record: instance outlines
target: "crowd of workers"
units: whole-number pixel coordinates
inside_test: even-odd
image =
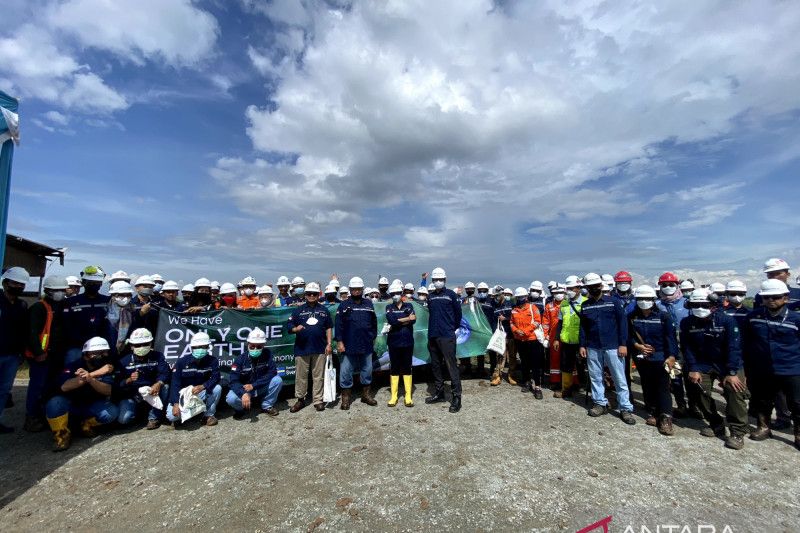
[[[413,407],[412,360],[416,304],[427,307],[427,345],[435,387],[424,403],[450,402],[449,411],[456,414],[462,407],[461,373],[489,379],[494,387],[507,380],[540,401],[548,387],[556,398],[574,398],[582,388],[591,400],[588,416],[598,417],[609,413],[612,390],[619,416],[626,424],[636,424],[630,389],[632,368],[639,372],[646,423],[665,436],[674,435],[673,417],[696,417],[708,423],[700,434],[723,439],[727,448],[742,449],[745,435],[756,441],[768,439],[773,429],[794,426],[794,445],[800,450],[800,289],[789,286],[790,266],[775,257],[764,264],[765,279],[751,306],[746,306],[747,287],[740,281],[700,285],[666,271],[655,286],[634,286],[631,274],[568,276],[563,283],[533,281],[527,289],[468,282],[451,291],[442,267],[423,275],[419,286],[381,277],[376,288],[367,287],[359,276],[342,285],[335,274],[324,289],[317,283],[281,276],[274,287],[247,276],[237,285],[201,279],[183,287],[156,274],[132,278],[121,270],[107,276],[101,268],[89,265],[78,276],[44,278],[42,297],[28,307],[22,296],[30,278],[25,270],[15,266],[3,273],[0,300],[0,398],[8,398],[22,357],[29,364],[25,430],[35,432],[51,428],[55,451],[68,449],[74,430],[91,437],[100,425],[145,423],[148,430],[167,422],[180,427],[182,395],[187,390],[205,404],[202,424],[217,425],[216,410],[224,392],[218,358],[211,352],[212,339],[202,331],[191,336],[191,352],[171,364],[153,347],[160,308],[192,314],[219,309],[293,308],[286,326],[294,335],[295,397],[290,413],[306,408],[311,384],[311,405],[324,412],[323,383],[328,356],[338,357],[340,409],[351,409],[355,374],[359,376],[363,404],[377,406],[372,385],[374,339],[386,334],[390,361],[390,408],[398,405],[402,378],[404,406]],[[276,403],[283,385],[263,331],[254,327],[247,339],[247,350],[230,366],[224,399],[238,418],[254,411],[277,417]],[[485,358],[457,360],[456,337],[464,304],[480,306],[493,330],[487,375]],[[387,326],[379,333],[375,306],[385,306]],[[715,383],[725,399],[724,415],[718,411]],[[451,380],[450,394],[446,396],[444,379]],[[2,434],[14,429],[0,424]],[[100,293],[106,282],[108,295]]]

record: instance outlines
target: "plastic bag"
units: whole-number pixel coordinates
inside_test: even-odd
[[[198,396],[192,393],[193,386],[188,386],[180,390],[179,405],[182,423],[206,411],[206,406],[204,401]]]
[[[332,356],[329,354],[326,358],[326,363],[324,375],[324,380],[323,401],[327,403],[335,402],[336,398],[336,392],[337,374],[332,361]]]
[[[504,354],[506,347],[506,332],[500,327],[499,320],[498,322],[498,326],[490,339],[486,349],[493,351],[498,354]]]
[[[153,407],[159,410],[163,409],[163,404],[160,397],[156,393],[156,395],[151,394],[151,386],[143,386],[137,389],[143,400]]]
[[[380,333],[382,335],[386,335],[390,332],[391,328],[391,326],[388,322],[383,325],[383,326]]]
[[[669,375],[672,380],[682,375],[682,367],[679,361],[675,361],[672,369],[670,369],[668,364],[665,361],[664,366],[665,370]]]

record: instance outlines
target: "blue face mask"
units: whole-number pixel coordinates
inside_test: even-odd
[[[248,350],[249,357],[255,358],[259,357],[262,353],[263,349],[252,349]]]
[[[488,295],[489,294],[484,292],[480,292],[476,295],[479,300],[483,300],[487,299]]]
[[[299,287],[295,289],[294,292],[297,297],[301,297],[303,296],[305,292],[305,288],[301,287]]]
[[[206,348],[195,348],[193,349],[192,350],[192,356],[196,359],[201,359],[207,355],[208,353],[208,349]]]

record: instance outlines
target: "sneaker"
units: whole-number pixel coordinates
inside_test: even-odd
[[[262,409],[262,412],[268,415],[273,417],[278,416],[279,412],[278,411],[275,407],[268,407],[270,408]]]
[[[650,415],[646,420],[646,425],[651,426],[656,426],[657,424],[657,420],[655,416],[654,415]]]
[[[543,399],[543,395],[542,390],[543,389],[537,388],[533,391],[534,398],[538,400],[542,400]]]
[[[608,413],[608,406],[596,404],[588,411],[588,415],[592,417],[598,417],[604,415]]]
[[[207,416],[205,419],[205,425],[208,426],[214,426],[218,424],[218,420],[215,416],[211,415],[212,416]]]
[[[723,439],[725,438],[725,426],[719,426],[715,428],[709,426],[704,428],[700,432],[700,434],[705,437],[715,437]]]
[[[674,428],[672,422],[672,418],[663,414],[658,425],[658,430],[661,434],[666,436],[670,436],[674,435]]]
[[[635,419],[630,411],[621,411],[620,413],[620,417],[623,422],[629,425],[633,425],[637,424]]]
[[[160,427],[161,423],[159,420],[154,419],[150,419],[147,424],[146,427],[147,430],[154,430]]]
[[[736,450],[740,450],[744,447],[744,443],[743,436],[739,435],[730,435],[725,441],[725,447]]]

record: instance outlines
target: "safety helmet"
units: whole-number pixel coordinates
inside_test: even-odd
[[[547,286],[549,290],[551,290],[557,286],[559,284],[555,281],[552,280],[548,282]]]
[[[207,346],[210,345],[211,341],[209,335],[205,332],[201,331],[194,334],[191,339],[190,344],[191,348]]]
[[[708,289],[703,288],[699,288],[694,290],[690,296],[689,303],[706,303],[710,302],[709,296],[710,292]]]
[[[284,276],[280,276],[277,281],[276,284],[278,286],[286,286],[290,285],[290,283],[288,277]]]
[[[220,283],[217,281],[215,280],[210,282],[210,287],[213,292],[215,290],[218,291],[220,290]]]
[[[577,275],[571,275],[566,278],[565,283],[565,287],[568,288],[580,287],[581,286],[581,282]]]
[[[246,277],[240,281],[240,285],[243,286],[257,286],[256,280],[251,276]]]
[[[389,285],[389,280],[385,277],[380,277],[378,281],[378,285]]]
[[[791,268],[786,261],[782,259],[778,258],[769,258],[764,264],[763,272],[767,273],[785,270],[789,270]]]
[[[359,277],[356,276],[351,278],[348,285],[350,289],[357,288],[364,288],[364,284],[363,280]]]
[[[154,339],[152,333],[148,329],[144,328],[136,328],[131,334],[130,338],[128,339],[128,343],[132,345],[136,345],[147,344],[152,343]]]
[[[44,279],[43,286],[44,289],[55,290],[66,290],[68,286],[65,278],[60,276],[49,276]]]
[[[695,289],[695,287],[691,280],[685,280],[680,283],[680,289],[683,291],[690,290],[690,291]]]
[[[83,353],[96,351],[111,350],[108,342],[105,338],[99,337],[92,337],[83,344],[82,351]]]
[[[314,282],[311,282],[306,285],[305,290],[306,294],[310,293],[314,293],[319,294],[320,292],[320,287],[318,283]]]
[[[331,284],[328,284],[325,289],[324,292],[326,294],[336,294],[337,290],[337,288]]]
[[[394,284],[394,283],[389,286],[388,291],[389,294],[401,293],[403,292],[403,288],[402,284]]]
[[[298,276],[297,276],[292,279],[291,285],[294,287],[305,285],[305,281],[302,277]]]
[[[409,282],[404,285],[404,290],[412,291],[412,293],[415,289],[414,284]]]
[[[120,270],[115,272],[111,275],[109,279],[109,283],[113,283],[115,281],[124,281],[131,282],[131,277],[124,271]]]
[[[444,269],[440,267],[435,267],[437,268],[434,268],[431,274],[431,278],[435,280],[436,279],[446,279],[446,273]]]
[[[674,273],[670,272],[665,272],[659,277],[658,282],[659,284],[664,283],[679,283],[680,280],[678,278]]]
[[[81,272],[81,279],[85,281],[96,281],[103,282],[105,278],[105,273],[101,268],[97,266],[89,265]]]
[[[148,285],[154,288],[155,284],[155,283],[152,278],[148,275],[142,275],[137,278],[133,286]]]
[[[725,285],[719,282],[713,282],[709,287],[709,291],[716,294],[723,294],[725,293],[726,289]]]
[[[220,293],[221,295],[230,294],[235,294],[237,291],[237,289],[232,283],[228,282],[224,282],[220,288]]]
[[[775,279],[769,279],[761,282],[761,289],[758,295],[764,296],[783,295],[789,293],[788,286],[783,282],[779,280]]]
[[[654,288],[648,285],[641,285],[635,289],[634,294],[635,299],[644,299],[649,298],[656,299],[656,292]]]
[[[194,285],[190,283],[191,284],[187,284],[182,287],[181,292],[194,292]]]
[[[477,286],[477,290],[489,290],[489,288],[488,284],[484,282],[480,282]]]
[[[517,287],[514,291],[514,296],[517,297],[525,297],[528,295],[528,291],[523,287]]]
[[[614,284],[614,277],[609,274],[602,274],[601,279],[604,284],[613,286]]]
[[[210,281],[206,278],[200,278],[195,281],[194,286],[194,290],[204,287],[208,288],[212,288],[212,285]]]
[[[746,293],[747,289],[746,285],[740,280],[733,280],[728,282],[725,288],[726,292],[741,292]]]
[[[133,292],[131,285],[125,281],[117,281],[112,283],[109,289],[109,294],[112,295],[122,294],[131,296]]]
[[[349,294],[349,290],[348,287],[342,286],[339,290],[339,294]]]
[[[76,276],[67,276],[65,279],[70,287],[81,287],[82,285],[80,279]]]
[[[162,287],[162,292],[167,291],[176,291],[180,290],[178,285],[175,281],[169,280],[164,283]]]
[[[417,294],[423,294],[427,295],[428,293],[427,287],[425,286],[420,286],[417,290]]]
[[[557,284],[551,288],[551,293],[555,294],[560,293],[565,293],[565,286],[560,284]]]
[[[619,271],[614,275],[613,279],[615,283],[621,283],[628,282],[628,283],[632,282],[632,278],[630,273],[626,271]]]
[[[594,273],[588,273],[585,277],[584,275],[583,284],[586,286],[600,285],[603,283],[602,279],[598,274]]]
[[[464,285],[464,289],[475,289],[476,287],[474,283],[470,281],[469,281]]]
[[[544,289],[543,285],[541,281],[534,281],[529,285],[529,290],[534,290],[542,292]]]
[[[258,295],[267,294],[273,294],[273,288],[268,285],[263,285],[257,289],[257,293]]]
[[[248,335],[247,340],[247,344],[265,344],[267,340],[265,332],[256,326]]]
[[[508,287],[503,289],[502,293],[507,296],[513,296],[514,293],[510,287]]]

